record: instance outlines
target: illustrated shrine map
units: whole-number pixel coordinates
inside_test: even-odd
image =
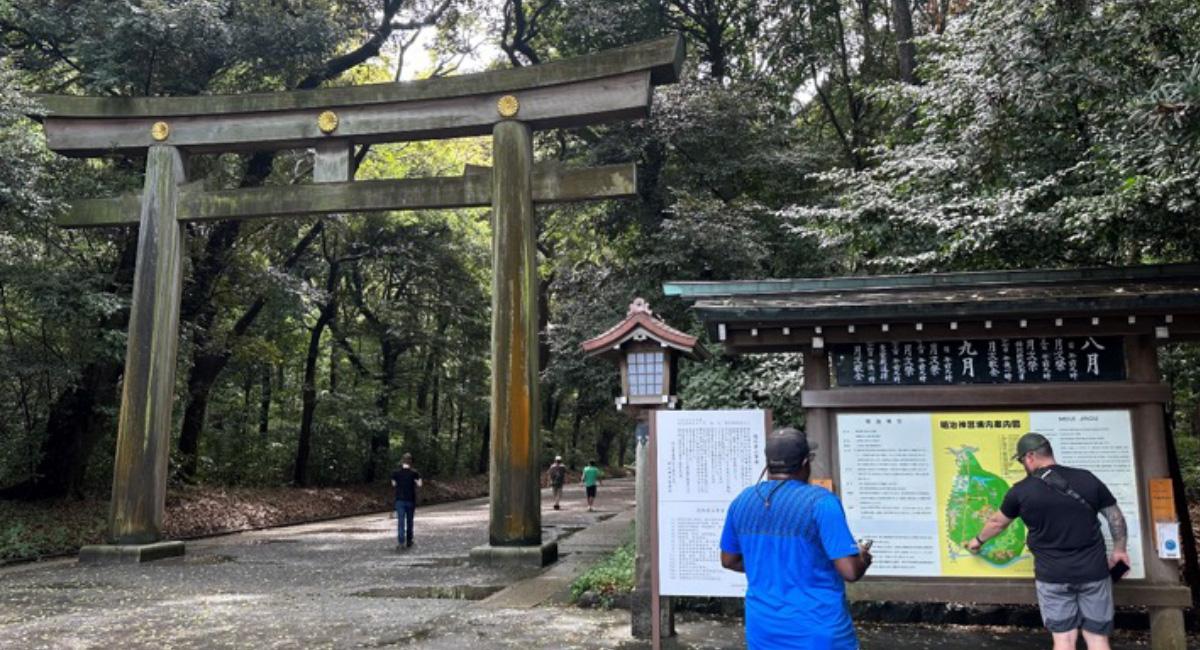
[[[1028,414],[1005,414],[1002,418],[991,414],[933,415],[932,422],[935,474],[941,538],[943,542],[943,575],[1032,575],[1032,558],[1025,545],[1026,527],[1018,517],[1002,534],[986,542],[978,556],[970,556],[965,545],[981,532],[986,522],[1000,507],[1005,495],[1011,486],[1025,477],[1024,468],[1011,457],[1017,441],[1028,429]]]
[[[999,509],[1009,488],[1027,476],[1022,466],[1012,458],[1019,437],[1030,430],[1042,433],[1051,440],[1059,463],[1090,470],[1110,487],[1129,523],[1129,551],[1133,566],[1130,578],[1144,577],[1130,421],[1128,411],[1100,411],[1092,412],[1042,412],[843,414],[837,416],[841,497],[853,535],[874,540],[872,576],[957,576],[1017,578],[1033,576],[1033,558],[1025,542],[1027,529],[1019,517],[1000,535],[987,541],[978,556],[968,553],[965,545],[979,533],[988,519]],[[1111,546],[1106,525],[1100,527]]]

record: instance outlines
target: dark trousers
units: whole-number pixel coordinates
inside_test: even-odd
[[[398,527],[397,536],[398,544],[403,545],[407,542],[412,542],[413,538],[413,527],[416,502],[408,501],[396,500],[395,505],[397,516]]]

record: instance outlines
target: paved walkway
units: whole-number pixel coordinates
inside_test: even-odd
[[[581,487],[567,487],[565,510],[544,510],[545,538],[559,540],[561,560],[547,570],[480,568],[467,563],[468,549],[486,543],[488,508],[484,499],[421,508],[417,511],[415,548],[395,551],[395,521],[385,513],[314,524],[237,534],[188,543],[187,557],[137,566],[82,566],[70,559],[0,570],[0,648],[25,650],[274,649],[334,650],[361,648],[434,650],[647,648],[628,636],[628,611],[593,611],[564,606],[572,580],[630,536],[634,505],[633,480],[613,480],[601,486],[596,512],[587,513]],[[874,626],[859,626],[864,650],[1049,648],[1048,639],[1037,631],[962,627]],[[684,615],[679,622],[680,636],[664,647],[721,650],[744,649],[739,621]],[[1116,650],[1137,648],[1143,637],[1129,637],[1113,645]]]

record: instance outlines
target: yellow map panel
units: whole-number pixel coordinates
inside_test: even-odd
[[[1024,468],[1012,458],[1019,437],[1029,431],[1029,414],[1025,412],[993,412],[989,413],[933,413],[932,418],[936,493],[939,521],[939,539],[942,543],[942,576],[1002,577],[1029,577],[1033,575],[1033,558],[1025,545],[1026,529],[1020,518],[1013,522],[1004,533],[987,542],[979,555],[969,554],[964,546],[981,531],[988,518],[999,508],[1005,494],[1012,485],[1025,477]]]

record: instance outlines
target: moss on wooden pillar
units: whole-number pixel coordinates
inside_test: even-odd
[[[541,544],[539,461],[540,437],[540,411],[538,399],[538,303],[534,213],[532,191],[532,133],[528,125],[513,121],[498,122],[493,131],[494,172],[492,177],[493,277],[492,352],[490,512],[489,541],[492,546],[524,546]]]
[[[108,541],[115,544],[145,544],[160,541],[165,502],[168,452],[171,434],[182,273],[182,233],[177,217],[181,183],[186,179],[183,155],[173,146],[154,146],[149,149],[141,211],[139,239],[119,425]]]

